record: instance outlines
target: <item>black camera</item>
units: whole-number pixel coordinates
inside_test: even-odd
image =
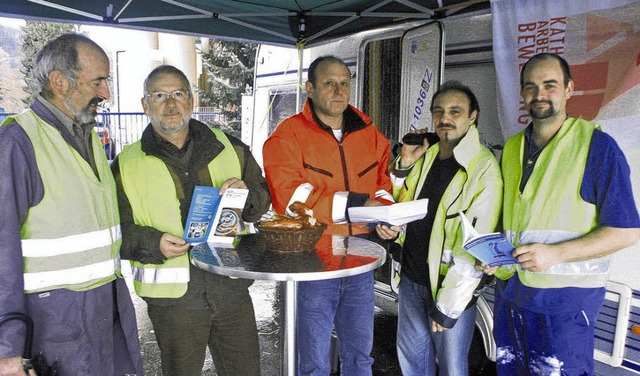
[[[407,133],[402,139],[403,144],[410,145],[422,145],[425,138],[426,138],[430,146],[431,146],[439,142],[439,136],[434,132],[427,132],[425,133]]]

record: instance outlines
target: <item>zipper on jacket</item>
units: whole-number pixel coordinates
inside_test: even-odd
[[[347,168],[345,155],[344,153],[342,141],[335,140],[338,142],[343,172],[344,177],[345,189],[348,193],[350,190],[350,186],[349,184]],[[349,236],[353,236],[353,227],[351,222],[348,222],[348,232]],[[345,140],[343,139],[347,136],[344,133],[342,139]]]
[[[350,187],[348,178],[348,174],[345,155],[344,152],[342,142],[338,142],[341,160],[343,173],[344,177],[345,189],[346,191],[350,191]]]

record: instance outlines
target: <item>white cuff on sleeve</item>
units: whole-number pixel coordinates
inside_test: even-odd
[[[393,197],[390,193],[385,190],[378,190],[375,195],[375,197],[376,199],[381,198],[388,201],[392,202],[396,202],[395,201]]]
[[[390,174],[391,181],[393,186],[396,187],[402,187],[406,178],[407,177],[397,177],[392,171]]]
[[[332,209],[332,218],[334,223],[346,223],[346,209],[348,200],[348,196],[349,192],[347,191],[339,191],[334,194]]]
[[[302,183],[297,187],[292,196],[287,206],[286,210],[286,214],[292,217],[296,217],[297,215],[296,213],[292,212],[289,208],[290,205],[295,202],[298,201],[305,203],[312,191],[314,187],[309,183]]]

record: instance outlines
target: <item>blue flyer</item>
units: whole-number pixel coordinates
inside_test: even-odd
[[[492,233],[478,236],[463,244],[463,247],[476,258],[491,267],[518,263],[517,261],[512,255],[514,247],[501,233]]]
[[[219,188],[206,186],[196,186],[193,195],[184,231],[184,239],[189,243],[194,243],[205,242],[207,239],[212,227],[212,223],[221,199],[219,192]]]

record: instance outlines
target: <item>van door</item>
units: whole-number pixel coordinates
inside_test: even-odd
[[[391,142],[394,147],[409,130],[428,128],[432,131],[430,105],[432,96],[442,81],[444,65],[444,31],[442,23],[437,21],[408,28],[395,28],[369,34],[360,41],[356,67],[357,90],[355,102],[360,109],[371,117],[378,128]],[[389,260],[376,271],[375,289],[377,306],[391,312],[396,311],[397,294],[392,288],[392,262]]]
[[[432,131],[432,118],[430,110],[431,99],[443,80],[444,62],[444,31],[443,26],[439,21],[425,26],[407,31],[403,38],[402,47],[402,80],[400,108],[399,138],[411,130],[428,128]]]
[[[361,109],[371,117],[376,125],[392,143],[397,142],[411,129],[431,128],[431,116],[429,107],[433,93],[441,83],[444,66],[444,29],[440,22],[435,21],[418,27],[402,30],[391,30],[363,39],[359,51],[357,68],[358,89],[356,102]]]

